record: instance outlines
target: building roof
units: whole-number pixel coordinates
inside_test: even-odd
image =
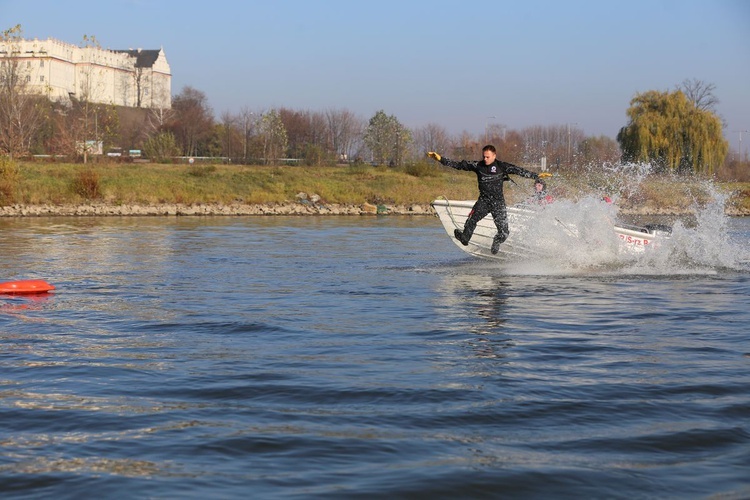
[[[159,50],[127,49],[129,50],[113,50],[113,52],[126,53],[131,57],[136,57],[135,67],[147,68],[152,67],[158,58],[161,51]]]

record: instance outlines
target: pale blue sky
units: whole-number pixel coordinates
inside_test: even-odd
[[[636,93],[651,90],[672,90],[685,79],[698,79],[715,85],[719,114],[728,124],[725,133],[735,151],[740,130],[750,130],[750,2],[743,0],[529,0],[508,2],[487,0],[267,0],[263,1],[129,0],[0,0],[0,28],[5,29],[21,23],[26,38],[54,38],[78,45],[85,34],[95,36],[104,48],[164,48],[173,73],[173,95],[188,85],[205,92],[217,118],[223,111],[260,110],[281,106],[298,110],[347,109],[368,120],[380,108],[411,128],[437,123],[455,135],[465,130],[480,135],[488,121],[518,129],[529,126],[574,123],[587,134],[614,137],[627,122],[626,110]]]

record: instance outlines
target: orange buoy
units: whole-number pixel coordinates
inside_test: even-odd
[[[56,288],[44,280],[36,279],[31,280],[24,280],[12,281],[0,283],[0,294],[35,294],[46,293]]]

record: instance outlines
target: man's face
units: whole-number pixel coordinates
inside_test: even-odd
[[[493,152],[488,150],[483,152],[483,156],[485,164],[488,165],[495,161],[496,157],[496,153]]]

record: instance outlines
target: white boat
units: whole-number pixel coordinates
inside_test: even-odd
[[[453,242],[462,250],[476,257],[505,259],[509,256],[534,257],[562,250],[575,251],[582,245],[595,246],[611,245],[617,252],[640,253],[651,247],[658,246],[659,241],[670,237],[671,227],[659,225],[636,226],[619,223],[610,223],[611,231],[605,239],[598,235],[589,235],[586,226],[567,222],[537,206],[522,204],[507,207],[510,235],[500,247],[498,254],[492,254],[490,250],[493,239],[497,232],[492,216],[487,216],[479,222],[468,246],[462,245],[454,236],[454,229],[462,230],[475,201],[438,199],[431,202],[445,230]],[[554,227],[560,237],[552,239],[540,237],[537,231],[545,223],[548,229]]]

